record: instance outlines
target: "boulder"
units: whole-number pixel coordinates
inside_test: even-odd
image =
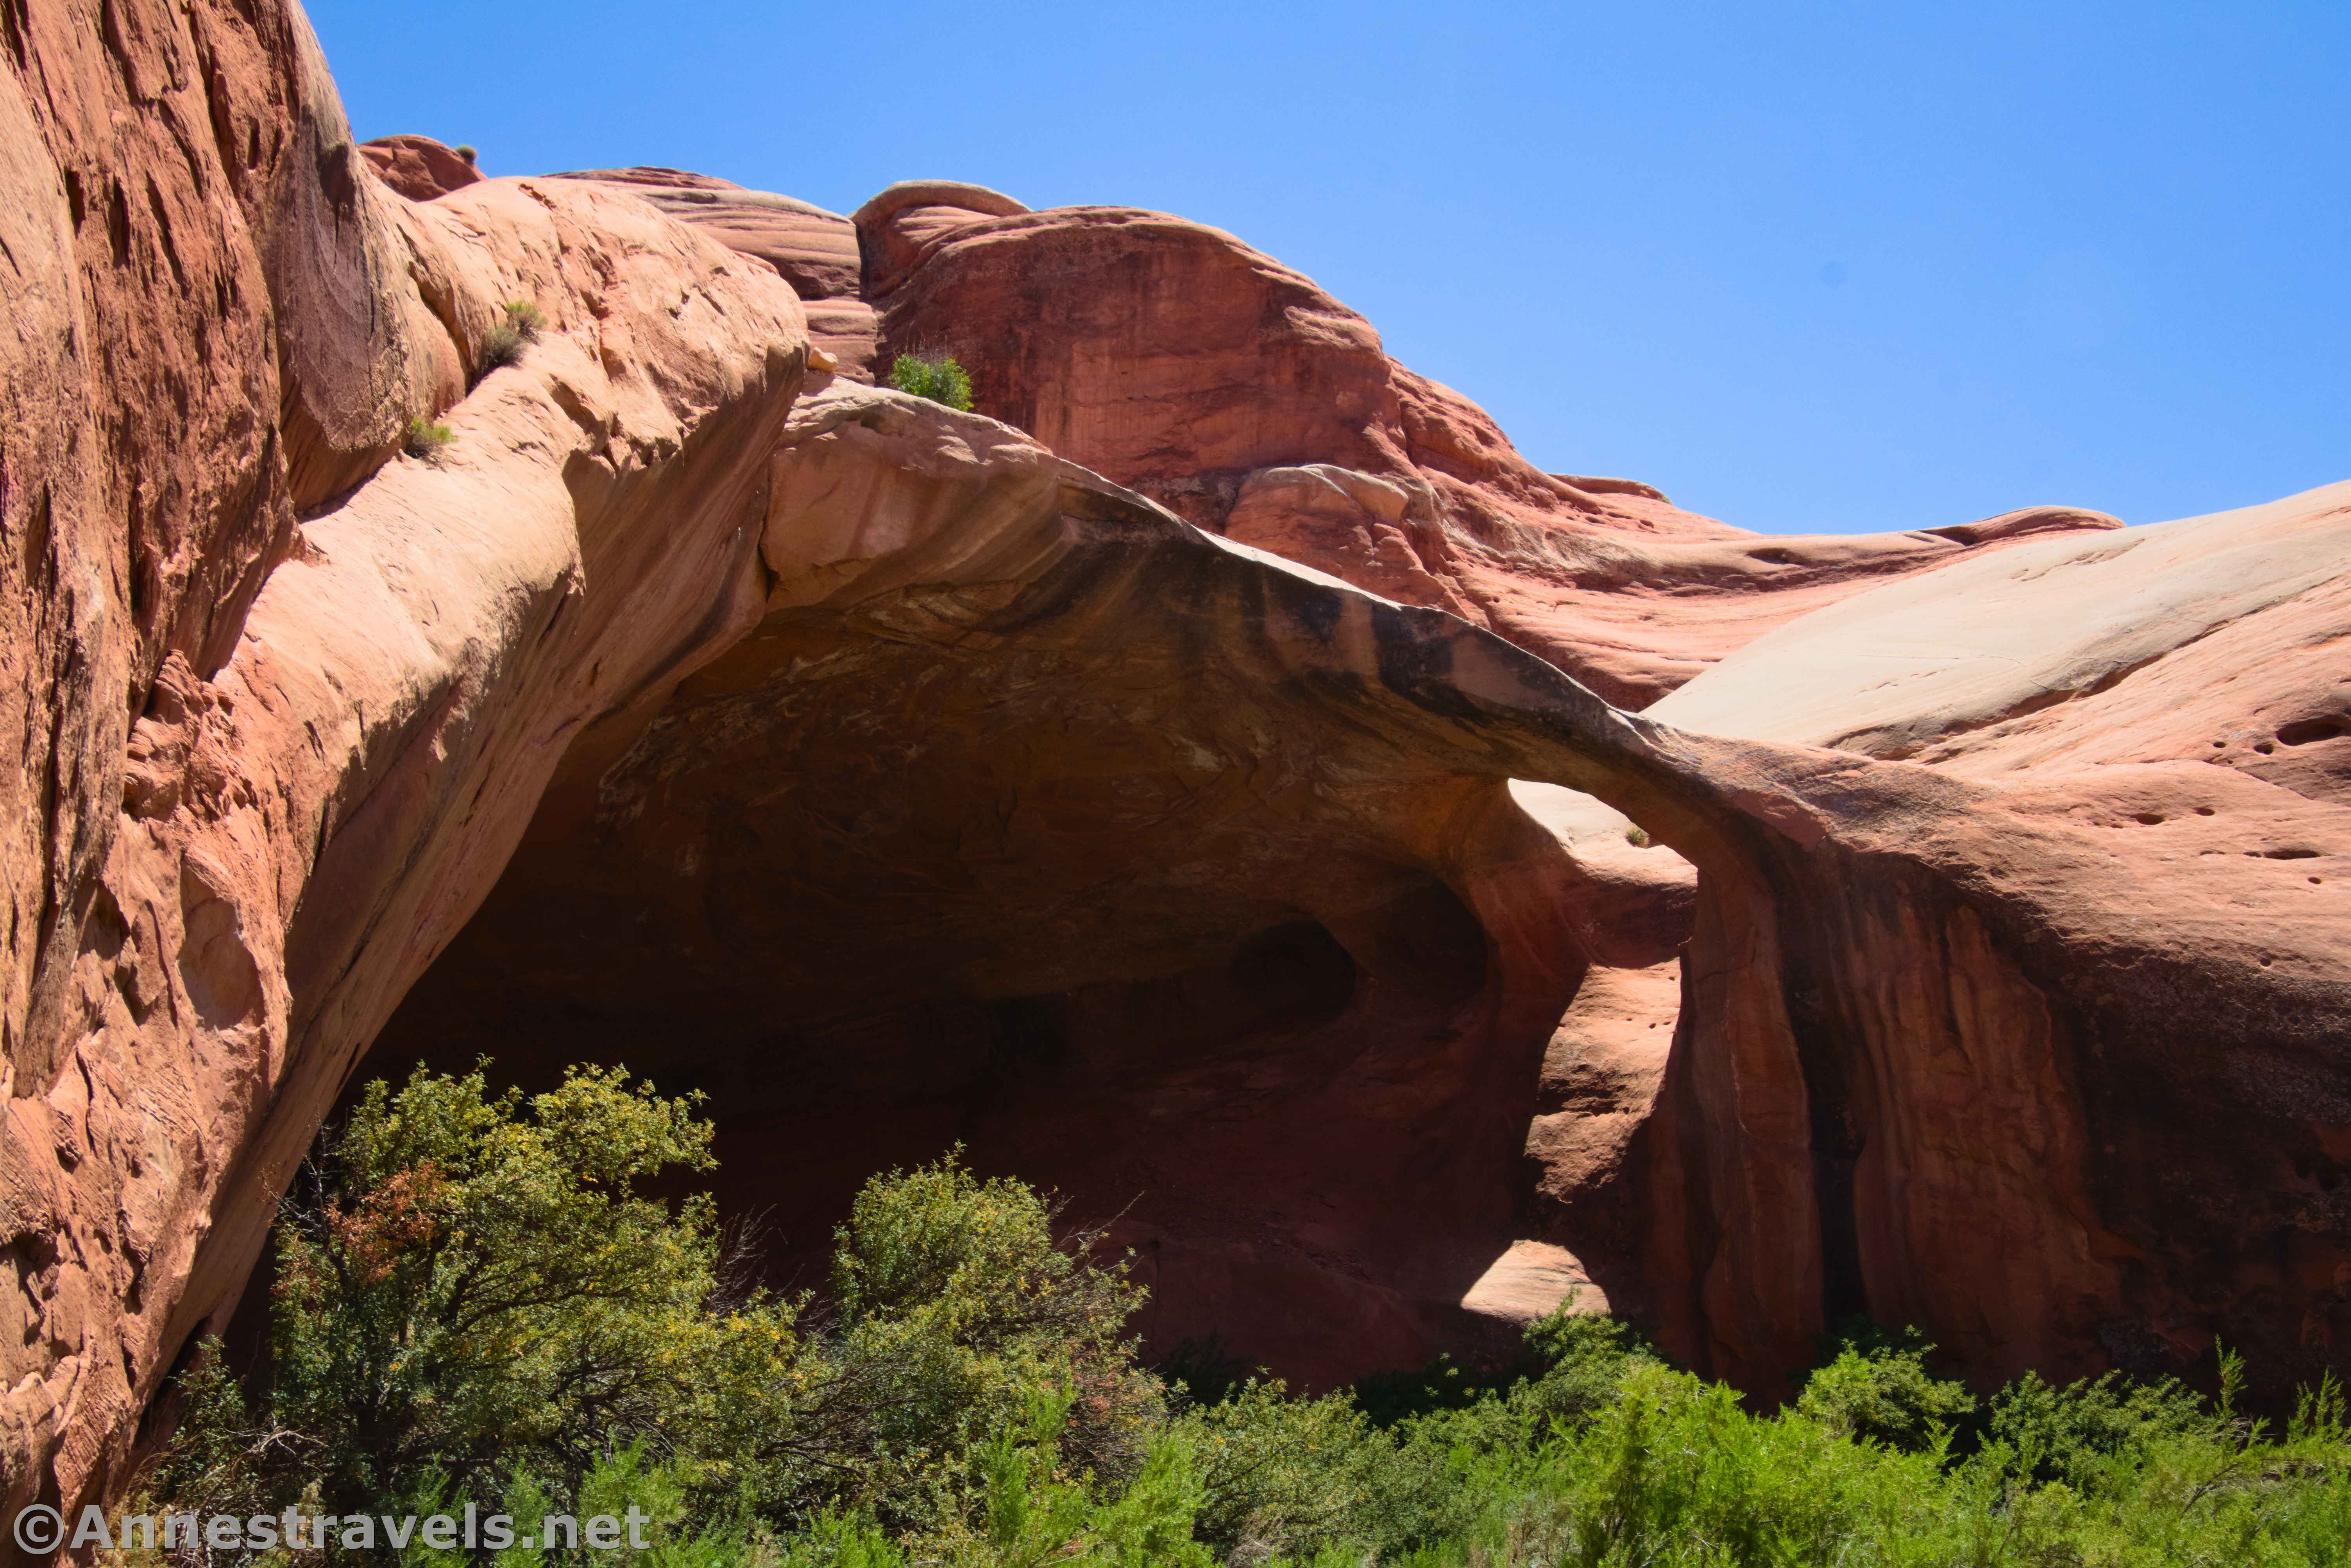
[[[434,139],[420,135],[400,134],[373,140],[360,145],[360,152],[379,177],[397,193],[412,201],[428,201],[478,182],[484,177],[471,160]]]

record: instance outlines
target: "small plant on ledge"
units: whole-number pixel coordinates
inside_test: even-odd
[[[422,460],[435,461],[440,453],[455,440],[454,433],[449,426],[423,416],[413,416],[409,423],[403,444],[406,455]]]
[[[933,401],[960,411],[968,411],[973,407],[972,388],[968,375],[953,357],[907,353],[897,356],[892,370],[891,383],[899,391]]]
[[[513,301],[505,306],[505,320],[490,328],[482,340],[476,381],[496,369],[518,362],[525,347],[538,339],[546,324],[546,318],[535,304],[528,301]]]

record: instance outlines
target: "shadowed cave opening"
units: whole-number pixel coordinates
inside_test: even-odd
[[[758,1218],[777,1286],[820,1284],[833,1228],[867,1176],[964,1146],[971,1166],[1063,1194],[1071,1220],[1107,1221],[1153,1296],[1139,1324],[1149,1354],[1216,1333],[1238,1354],[1314,1387],[1490,1342],[1496,1325],[1462,1308],[1463,1295],[1526,1228],[1526,1136],[1546,1042],[1581,970],[1491,923],[1512,879],[1541,874],[1558,846],[1510,806],[1501,785],[1400,766],[1378,737],[1302,724],[1293,697],[1121,668],[1068,653],[979,657],[873,638],[806,617],[769,626],[679,688],[654,716],[577,742],[496,889],[404,1000],[358,1071],[360,1080],[494,1059],[494,1080],[543,1085],[571,1061],[621,1062],[671,1092],[699,1089],[717,1126],[721,1209]]]

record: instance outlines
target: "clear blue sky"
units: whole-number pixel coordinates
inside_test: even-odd
[[[1158,208],[1217,225],[1305,272],[1374,321],[1396,358],[1482,402],[1543,467],[1646,478],[1687,506],[1761,531],[1854,531],[1950,524],[2041,501],[2095,507],[2137,523],[2256,502],[2351,476],[2351,0],[2274,4],[1593,5],[830,5],[496,0],[466,8],[396,0],[314,0],[310,9],[360,137],[412,131],[477,144],[492,174],[642,162],[688,167],[847,211],[893,180],[941,176],[995,185],[1035,207],[1097,202]]]

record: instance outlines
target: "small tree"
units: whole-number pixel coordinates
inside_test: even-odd
[[[1093,1262],[1094,1232],[1058,1237],[1056,1207],[1017,1180],[980,1180],[950,1155],[869,1181],[838,1234],[831,1300],[782,1301],[748,1285],[749,1263],[726,1245],[707,1194],[666,1202],[644,1190],[650,1179],[710,1170],[712,1131],[692,1098],[664,1099],[618,1069],[579,1067],[549,1093],[490,1092],[483,1071],[458,1078],[417,1071],[400,1090],[374,1082],[287,1199],[277,1230],[269,1359],[248,1388],[229,1376],[214,1348],[182,1383],[183,1428],[154,1478],[158,1500],[208,1512],[273,1513],[299,1499],[309,1511],[384,1514],[526,1496],[577,1512],[587,1493],[625,1482],[692,1498],[683,1515],[714,1536],[758,1523],[810,1529],[844,1508],[902,1531],[947,1530],[987,1505],[987,1446],[1047,1401],[1059,1414],[1037,1443],[1053,1458],[1040,1472],[1119,1493],[1151,1469],[1152,1434],[1164,1425],[1159,1384],[1135,1364],[1124,1324],[1143,1297],[1121,1266]]]
[[[191,1448],[210,1455],[183,1475],[187,1491],[241,1494],[261,1506],[289,1500],[312,1482],[329,1511],[376,1511],[431,1490],[493,1499],[517,1470],[572,1497],[601,1458],[635,1442],[661,1459],[702,1447],[715,1382],[741,1379],[745,1360],[780,1370],[797,1350],[789,1307],[726,1289],[717,1225],[706,1194],[673,1205],[642,1194],[641,1184],[668,1169],[708,1170],[710,1131],[687,1100],[664,1100],[615,1069],[578,1068],[547,1094],[490,1096],[481,1071],[458,1079],[418,1071],[398,1093],[372,1083],[339,1138],[331,1139],[277,1229],[280,1277],[273,1292],[270,1377],[253,1420],[216,1371],[193,1385]]]
[[[946,356],[931,357],[916,353],[900,354],[893,362],[891,383],[899,391],[933,401],[960,411],[969,411],[973,406],[972,387],[968,375],[954,358]]]

